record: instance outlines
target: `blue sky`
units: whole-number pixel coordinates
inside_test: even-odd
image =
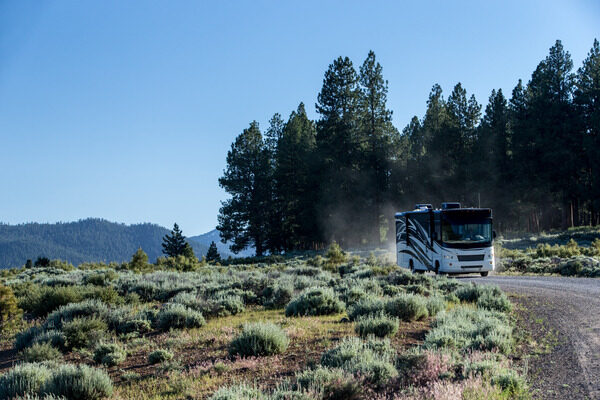
[[[152,222],[170,227],[176,220],[188,236],[213,230],[220,202],[228,195],[217,186],[231,142],[254,118],[264,127],[275,111],[287,116],[302,100],[312,118],[316,118],[314,106],[327,65],[339,55],[349,56],[358,68],[370,49],[374,50],[389,82],[389,106],[394,112],[394,124],[401,130],[413,115],[423,116],[428,93],[434,83],[440,83],[447,95],[458,81],[484,105],[492,88],[502,88],[508,95],[520,77],[526,80],[557,38],[562,40],[578,69],[596,37],[600,39],[600,3],[593,1],[471,1],[467,2],[329,1],[284,2],[280,1],[84,1],[25,2],[0,0],[0,221],[7,223],[71,221],[92,216],[125,223]]]

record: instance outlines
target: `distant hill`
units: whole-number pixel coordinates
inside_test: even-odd
[[[194,249],[197,256],[200,256],[200,254],[205,254],[213,240],[216,244],[219,252],[222,258],[227,258],[228,256],[237,257],[245,257],[254,255],[254,249],[252,248],[242,251],[237,254],[233,254],[229,248],[229,244],[225,244],[220,241],[219,231],[215,229],[211,231],[201,235],[189,237],[187,239]],[[201,252],[196,251],[197,246],[205,250]]]
[[[162,239],[170,230],[158,225],[148,223],[129,225],[111,222],[101,219],[87,219],[74,222],[49,224],[31,223],[16,225],[0,224],[0,268],[19,267],[29,259],[34,260],[40,256],[68,261],[76,265],[85,261],[98,262],[125,261],[130,259],[132,254],[140,247],[148,254],[150,261],[155,261],[158,256],[162,255]],[[199,258],[205,254],[212,240],[217,243],[222,257],[234,256],[228,249],[227,245],[220,243],[218,231],[214,230],[203,235],[187,238]]]

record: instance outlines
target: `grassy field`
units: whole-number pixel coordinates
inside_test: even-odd
[[[230,266],[203,265],[186,272],[158,266],[88,264],[77,269],[56,262],[50,266],[16,269],[4,273],[2,288],[3,329],[0,356],[0,398],[57,399],[367,399],[528,398],[526,381],[512,360],[515,343],[510,316],[512,305],[498,288],[463,284],[450,278],[412,274],[376,258],[348,257],[336,248],[324,257]]]

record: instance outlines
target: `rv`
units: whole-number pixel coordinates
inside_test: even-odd
[[[414,211],[395,213],[397,254],[397,264],[414,272],[420,272],[431,271],[437,274],[450,274],[479,273],[483,276],[487,276],[495,267],[493,243],[495,233],[492,229],[492,214],[491,209],[481,208],[461,208],[460,203],[442,203],[441,209],[433,209],[430,204],[416,204]]]

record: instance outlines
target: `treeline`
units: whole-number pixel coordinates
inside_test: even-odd
[[[319,116],[316,122],[308,119],[303,103],[285,122],[279,114],[274,115],[263,136],[255,120],[236,139],[227,155],[227,167],[219,183],[231,196],[220,208],[218,228],[223,240],[232,240],[234,252],[253,244],[258,254],[320,248],[333,239],[347,246],[380,246],[393,232],[394,211],[408,209],[418,202],[438,204],[444,201],[460,201],[466,206],[493,207],[496,230],[536,230],[600,224],[600,48],[596,39],[591,50],[579,69],[574,71],[570,55],[558,40],[538,65],[527,84],[519,80],[508,98],[501,89],[493,90],[485,108],[458,83],[446,98],[439,84],[432,87],[423,118],[415,116],[401,132],[392,125],[392,111],[387,108],[388,85],[374,53],[370,52],[357,72],[348,57],[339,57],[327,68],[316,106]]]

